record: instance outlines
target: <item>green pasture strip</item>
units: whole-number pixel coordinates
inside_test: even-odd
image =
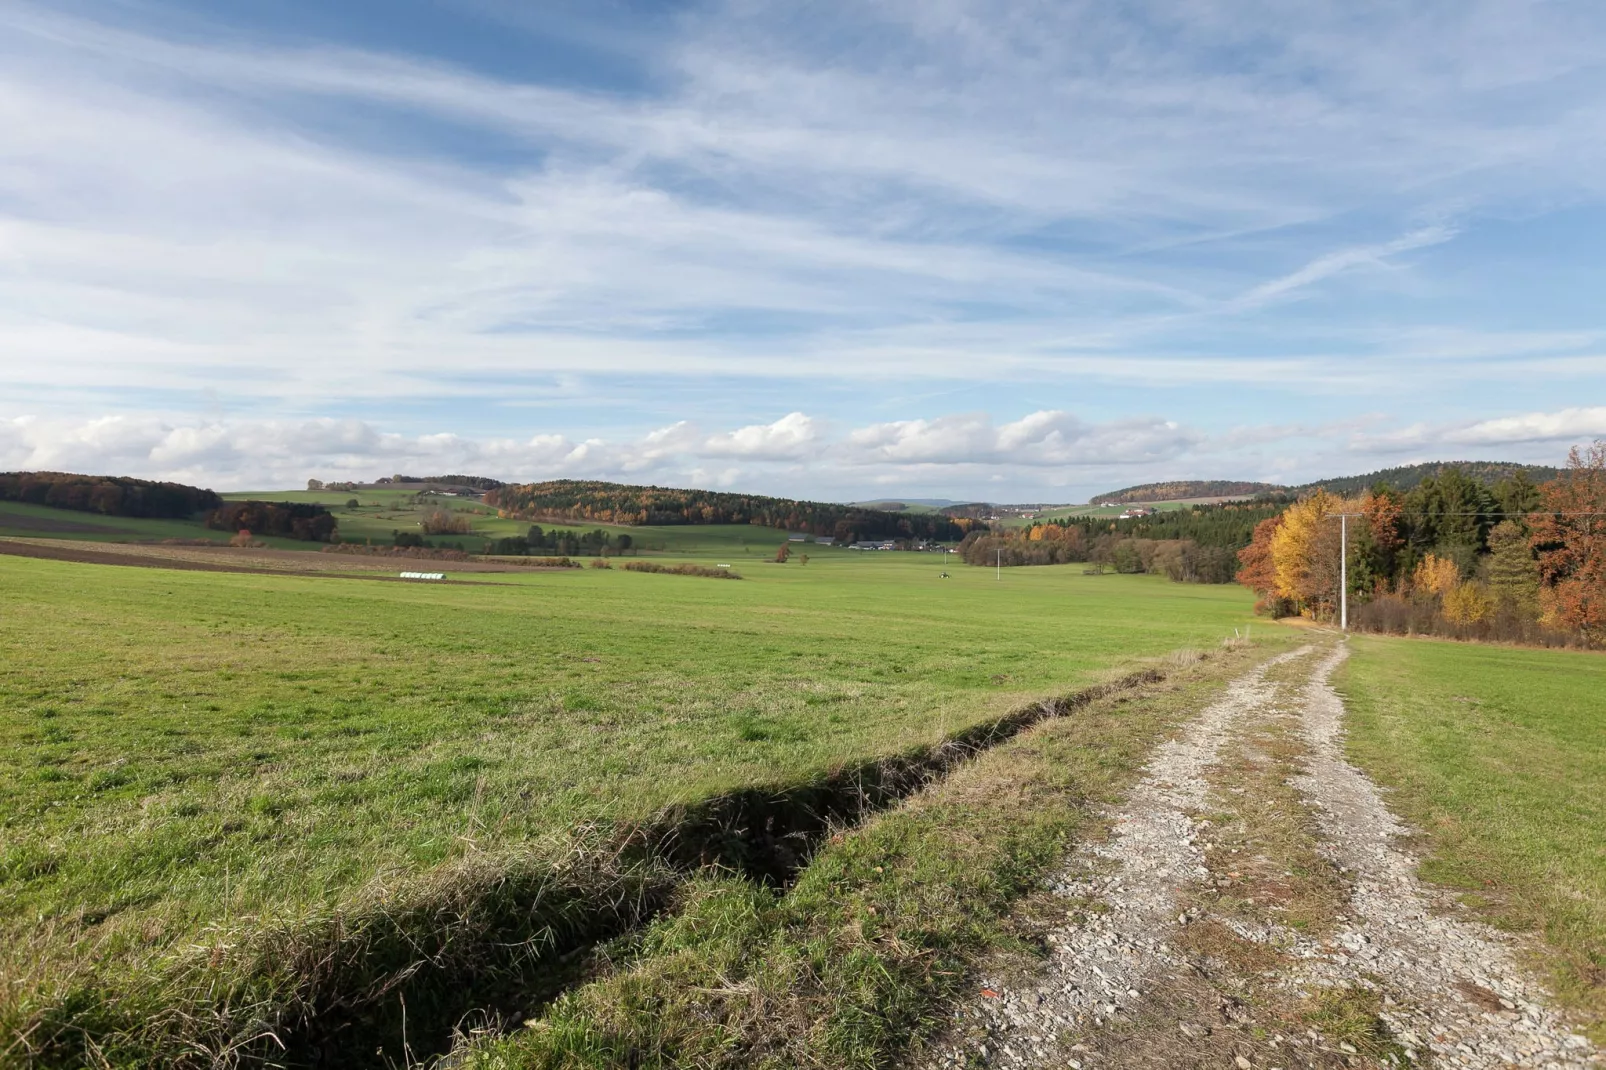
[[[602,529],[612,536],[629,535],[641,553],[689,553],[701,556],[739,555],[750,559],[773,558],[776,549],[788,539],[785,531],[751,525],[679,525],[625,526],[580,520],[532,521],[500,518],[493,507],[468,499],[427,494],[412,505],[416,491],[388,488],[379,490],[339,491],[274,491],[232,492],[223,496],[227,500],[283,501],[326,505],[337,519],[342,540],[350,542],[369,540],[376,544],[390,544],[395,532],[417,533],[424,515],[439,508],[471,515],[472,530],[470,534],[427,536],[438,545],[450,545],[462,540],[465,551],[477,552],[485,539],[520,536],[536,523],[545,530],[580,532]],[[842,552],[809,544],[791,544],[797,553]],[[355,498],[360,505],[349,509],[347,503]]]
[[[1338,682],[1349,708],[1349,754],[1389,789],[1389,802],[1426,835],[1425,878],[1465,891],[1467,900],[1503,926],[1541,932],[1548,949],[1544,958],[1558,995],[1590,1017],[1597,1038],[1606,1039],[1606,680],[1606,656],[1594,653],[1357,636]]]
[[[1005,517],[994,523],[998,526],[1012,528],[1028,527],[1048,521],[1070,518],[1092,517],[1097,518],[1117,519],[1122,512],[1141,507],[1157,511],[1175,511],[1189,509],[1200,502],[1179,500],[1174,501],[1135,503],[1119,505],[1076,505],[1055,507],[1036,514],[1031,520],[1021,517]]]
[[[1071,843],[1097,831],[1101,809],[1123,797],[1157,739],[1214,699],[1230,677],[1297,637],[1282,633],[1255,650],[1214,651],[1199,665],[1169,669],[1166,681],[1095,702],[989,751],[947,779],[825,846],[784,894],[736,879],[706,878],[691,889],[681,909],[613,945],[604,957],[617,965],[602,979],[568,993],[520,1031],[465,1047],[462,1065],[473,1070],[574,1070],[611,1067],[881,1067],[898,1064],[942,1023],[953,1000],[971,995],[978,960],[995,953],[1033,954],[1031,941],[1011,923],[1011,912],[1061,865]]]
[[[443,586],[111,567],[0,557],[0,947],[0,967],[12,996],[69,959],[138,966],[219,918],[288,922],[359,892],[512,846],[563,842],[577,825],[644,816],[666,805],[753,785],[782,783],[935,740],[1040,696],[1071,691],[1123,661],[1217,640],[1248,621],[1247,593],[1141,577],[1086,577],[1076,567],[1015,570],[999,584],[985,570],[960,570],[944,581],[915,554],[843,555],[828,565],[770,565],[737,582],[592,569],[519,575],[495,586]]]
[[[236,533],[209,529],[198,519],[152,519],[109,516],[17,502],[0,502],[0,537],[43,538],[71,541],[107,542],[159,542],[166,539],[203,540],[225,544]],[[265,537],[258,540],[275,549],[317,550],[322,544],[285,538]]]

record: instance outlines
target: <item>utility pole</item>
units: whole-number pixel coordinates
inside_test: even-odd
[[[1347,631],[1347,524],[1348,514],[1341,514],[1341,630]]]
[[[1001,582],[1001,548],[996,548],[996,578],[998,582]]]
[[[1348,595],[1347,572],[1347,521],[1352,516],[1360,516],[1365,515],[1360,513],[1327,513],[1326,518],[1337,516],[1341,521],[1340,582],[1340,618],[1341,630],[1347,631],[1347,599]]]

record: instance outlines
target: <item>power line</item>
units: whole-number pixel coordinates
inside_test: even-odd
[[[1504,512],[1500,511],[1480,512],[1425,512],[1413,513],[1401,512],[1401,517],[1517,517],[1540,516],[1563,517],[1606,517],[1606,512],[1595,511],[1591,512],[1551,511],[1538,510],[1526,512]],[[1350,516],[1351,517],[1366,516],[1366,513],[1329,513],[1324,515],[1328,517]]]

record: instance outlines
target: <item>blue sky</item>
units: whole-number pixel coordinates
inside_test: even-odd
[[[1297,0],[1100,3],[913,0],[869,4],[518,3],[490,0],[188,3],[11,0],[0,22],[0,466],[118,472],[246,488],[428,469],[531,479],[573,475],[833,498],[909,496],[1057,502],[1148,479],[1222,477],[1298,481],[1425,459],[1496,458],[1558,463],[1570,445],[1606,433],[1606,6],[1586,0],[1316,4]]]

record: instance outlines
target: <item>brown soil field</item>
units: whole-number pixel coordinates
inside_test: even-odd
[[[274,574],[325,575],[334,578],[353,578],[403,581],[395,574],[401,571],[440,571],[448,573],[503,573],[533,569],[484,562],[426,561],[398,558],[370,558],[354,555],[322,554],[318,552],[244,548],[115,543],[72,543],[52,539],[0,539],[0,554],[84,563],[191,570]],[[475,582],[451,579],[437,582]],[[353,576],[349,573],[369,573],[373,575]]]

